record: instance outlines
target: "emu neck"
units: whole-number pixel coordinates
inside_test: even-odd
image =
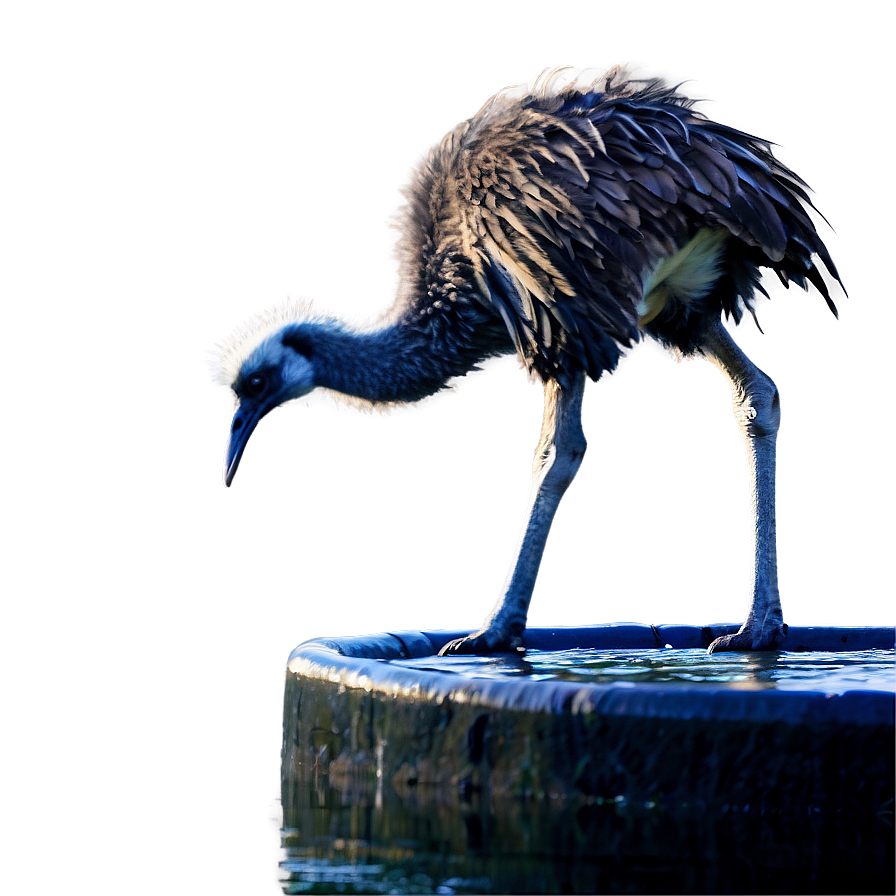
[[[350,396],[375,403],[414,402],[435,393],[446,386],[448,381],[473,369],[478,361],[497,352],[476,344],[474,339],[446,339],[429,323],[404,319],[381,329],[368,332],[355,332],[320,325],[309,332],[316,385]]]

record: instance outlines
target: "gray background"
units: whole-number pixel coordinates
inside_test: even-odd
[[[420,153],[503,86],[532,80],[544,65],[606,66],[620,60],[689,83],[691,96],[714,98],[703,111],[778,142],[780,158],[808,179],[836,232],[825,233],[851,292],[836,323],[815,294],[777,288],[759,309],[765,335],[748,320],[736,332],[743,347],[779,383],[784,405],[779,485],[781,578],[790,623],[893,623],[893,5],[888,3],[98,4],[5,2],[2,7],[2,399],[3,403],[2,892],[255,892],[272,889],[277,842],[265,820],[267,798],[276,795],[281,669],[292,645],[314,635],[475,624],[495,596],[524,508],[541,400],[512,357],[490,363],[453,393],[389,418],[362,418],[315,399],[268,419],[252,442],[234,489],[225,492],[218,479],[231,399],[210,385],[202,362],[208,346],[246,316],[291,295],[314,295],[321,306],[363,317],[387,305],[394,280],[386,220],[399,202],[396,191]],[[655,344],[643,344],[586,398],[590,454],[553,530],[531,616],[536,623],[736,621],[743,612],[747,571],[746,475],[724,381],[704,362],[675,365]]]

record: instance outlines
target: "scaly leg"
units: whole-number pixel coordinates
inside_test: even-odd
[[[544,414],[540,441],[535,456],[533,485],[529,512],[515,561],[502,596],[480,630],[464,638],[450,642],[441,649],[440,654],[485,654],[504,651],[524,652],[523,639],[529,606],[543,552],[554,516],[561,499],[581,464],[586,445],[581,425],[581,407],[585,381],[584,374],[577,374],[571,388],[563,389],[555,382],[546,382]]]
[[[721,322],[717,321],[705,338],[700,352],[724,372],[731,383],[735,416],[744,438],[751,468],[754,523],[754,566],[752,603],[746,620],[737,633],[718,638],[709,646],[709,652],[724,650],[769,650],[781,647],[786,634],[777,581],[775,511],[775,481],[776,439],[780,418],[779,395],[773,381],[747,358],[734,342]]]

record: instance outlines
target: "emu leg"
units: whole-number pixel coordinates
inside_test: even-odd
[[[775,479],[776,439],[780,418],[779,396],[774,382],[748,359],[734,342],[721,322],[717,321],[707,335],[701,348],[702,354],[716,365],[728,378],[732,388],[734,414],[743,435],[751,468],[752,500],[754,519],[754,565],[752,602],[746,620],[737,633],[717,638],[709,647],[709,652],[725,650],[771,650],[782,646],[786,633],[777,582],[775,511]]]
[[[523,639],[529,605],[547,538],[556,511],[562,497],[580,466],[586,446],[581,424],[581,407],[585,381],[584,374],[577,374],[572,386],[564,390],[555,382],[546,382],[543,423],[533,469],[534,477],[529,512],[514,564],[506,582],[503,594],[480,630],[466,637],[447,643],[439,654],[483,654],[506,651],[524,652]]]

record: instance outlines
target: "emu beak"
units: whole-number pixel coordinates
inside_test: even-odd
[[[227,453],[224,480],[226,486],[230,486],[235,475],[243,453],[251,435],[260,420],[264,416],[264,412],[255,408],[244,408],[242,406],[237,409],[233,419]]]

